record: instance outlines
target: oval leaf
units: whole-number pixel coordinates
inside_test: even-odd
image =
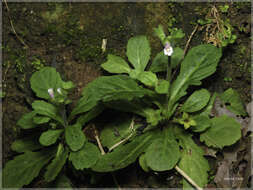
[[[145,172],[149,172],[149,170],[150,170],[148,166],[145,158],[145,154],[142,154],[139,158],[139,164],[141,167]]]
[[[31,151],[36,150],[42,148],[42,147],[38,141],[38,137],[37,136],[35,137],[30,137],[16,140],[12,143],[11,148],[12,150],[20,153],[23,152]]]
[[[176,127],[176,138],[180,139],[179,140],[179,143],[182,148],[182,152],[180,161],[178,165],[180,169],[182,169],[199,187],[203,187],[207,184],[208,180],[208,172],[210,168],[209,167],[208,161],[204,158],[204,151],[197,145],[196,145],[191,136],[191,135],[178,127]],[[183,181],[183,186],[184,188],[188,185],[186,181]]]
[[[159,80],[159,83],[156,85],[155,90],[158,94],[167,94],[169,90],[170,83],[168,81],[164,80]]]
[[[197,123],[196,124],[195,126],[191,126],[191,130],[195,132],[202,132],[204,131],[210,127],[211,127],[211,123],[212,123],[208,116],[206,115],[195,115],[197,116],[193,116],[193,120]]]
[[[42,133],[39,139],[40,144],[44,146],[49,146],[55,143],[63,131],[63,129],[59,129],[57,130],[49,130],[45,132]]]
[[[195,91],[186,101],[183,105],[181,109],[181,111],[186,112],[195,112],[200,110],[207,105],[210,98],[210,93],[205,89],[200,89],[202,90]]]
[[[175,47],[172,55],[171,58],[171,68],[175,68],[180,62],[183,58],[184,52],[181,48],[177,47],[176,48]]]
[[[112,147],[112,146],[128,136],[132,131],[131,126],[130,128],[131,120],[132,120],[128,115],[124,114],[122,114],[112,122],[106,125],[101,132],[100,139],[102,144],[108,148]]]
[[[99,159],[95,165],[92,168],[93,171],[102,172],[109,172],[117,170],[125,167],[134,162],[136,159],[145,149],[150,143],[150,139],[153,137],[149,134],[145,134],[135,138],[134,140],[125,145],[121,145],[114,150],[113,152],[105,154],[106,155],[101,155]]]
[[[147,40],[146,36],[137,36],[129,39],[127,46],[127,55],[128,59],[135,69],[141,72],[142,71],[144,71],[149,61],[151,52],[148,40]]]
[[[36,113],[37,112],[33,111],[25,114],[18,120],[17,125],[24,129],[28,129],[36,127],[36,125],[33,121],[33,117],[35,117]]]
[[[86,140],[86,138],[83,132],[79,123],[76,124],[71,126],[68,126],[65,130],[65,136],[66,142],[69,146],[72,151],[76,151],[80,149],[81,149],[84,144]]]
[[[39,175],[39,173],[43,166],[47,164],[54,155],[55,151],[56,150],[52,149],[50,150],[46,150],[38,152],[27,152],[21,155],[17,156],[12,160],[8,162],[3,170],[3,187],[8,188],[20,188],[24,186],[24,185],[28,185],[33,179]]]
[[[186,56],[181,65],[180,72],[176,80],[172,83],[171,88],[171,95],[169,101],[169,110],[173,110],[174,106],[179,99],[185,95],[186,95],[186,89],[187,89],[189,85],[199,85],[201,84],[201,80],[209,76],[215,72],[218,62],[222,54],[221,49],[219,49],[212,45],[208,44],[206,45],[200,45],[196,47],[192,48]],[[173,113],[172,112],[168,115],[172,115]]]
[[[68,153],[69,151],[67,149],[63,150],[62,148],[61,152],[56,155],[56,156],[52,161],[47,167],[47,170],[44,176],[46,181],[49,182],[54,180],[57,176],[61,170],[65,163],[68,157]]]
[[[82,170],[85,168],[89,168],[95,164],[99,158],[100,154],[98,147],[91,143],[87,142],[83,147],[82,149],[76,152],[71,152],[70,154],[69,161],[70,159],[76,169],[78,170]]]
[[[210,146],[219,148],[223,148],[224,146],[228,146],[233,144],[241,138],[241,125],[234,119],[225,115],[211,119],[212,125],[206,132],[201,134],[199,139],[203,142],[204,141],[207,146]]]
[[[136,81],[127,76],[120,75],[116,75],[114,76],[106,76],[100,77],[96,79],[87,85],[84,89],[82,93],[82,97],[83,96],[77,104],[77,105],[72,112],[70,117],[72,118],[74,115],[89,111],[90,110],[97,105],[99,101],[108,102],[108,101],[117,100],[131,100],[138,97],[139,98],[144,96],[145,95],[153,95],[153,92],[149,90],[143,88],[136,83]]]
[[[41,124],[46,123],[50,121],[50,118],[48,117],[39,116],[35,116],[34,118],[33,116],[33,122],[36,124]]]
[[[174,137],[170,128],[168,128],[163,131],[163,135],[162,138],[157,139],[153,141],[151,145],[148,148],[145,154],[145,159],[147,164],[152,170],[157,171],[165,171],[174,168],[180,157],[179,147]]]
[[[129,73],[131,69],[125,60],[118,56],[113,55],[109,54],[107,58],[107,62],[103,63],[101,66],[103,69],[111,73]]]
[[[41,115],[49,117],[59,122],[63,125],[64,125],[64,123],[63,119],[59,116],[57,108],[53,105],[44,101],[34,101],[32,104],[32,106],[36,113]]]
[[[168,60],[168,56],[164,55],[164,51],[162,51],[158,53],[155,57],[149,69],[152,72],[162,72],[167,70]]]
[[[153,87],[156,86],[157,82],[158,84],[158,79],[156,75],[157,74],[155,74],[150,71],[142,71],[144,72],[140,72],[137,77],[137,79],[145,85],[149,87]]]
[[[220,95],[220,97],[225,104],[227,109],[234,113],[238,115],[246,116],[247,114],[243,103],[238,92],[237,92],[231,88],[230,88],[224,92],[224,93]]]
[[[53,88],[53,89],[57,89],[62,87],[62,80],[59,73],[57,72],[55,68],[51,67],[45,67],[40,70],[34,73],[32,76],[30,80],[32,90],[36,93],[36,96],[42,98],[46,99],[50,99],[51,98],[48,93],[48,89]]]

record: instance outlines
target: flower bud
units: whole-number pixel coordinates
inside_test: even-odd
[[[48,93],[53,100],[54,98],[54,92],[53,88],[49,88],[48,91]]]
[[[57,92],[62,95],[62,92],[60,87],[59,89],[58,87]]]

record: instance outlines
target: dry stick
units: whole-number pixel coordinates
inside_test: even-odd
[[[132,132],[129,136],[119,142],[115,144],[110,148],[109,147],[109,152],[110,152],[115,148],[129,139],[133,134]]]
[[[177,166],[175,166],[175,168],[177,171],[178,172],[192,185],[198,190],[203,190],[203,188],[199,187],[186,173]]]
[[[101,153],[103,156],[105,153],[104,149],[103,148],[99,138],[98,135],[97,131],[94,125],[93,124],[93,128],[95,133],[95,137]]]
[[[184,58],[187,51],[190,43],[190,42],[193,36],[194,35],[198,28],[198,23],[195,27],[188,40],[185,47],[183,56]]]
[[[129,139],[133,134],[132,132],[129,136],[115,144],[110,148],[109,147],[109,152],[113,150],[115,148]],[[134,118],[131,123],[129,129],[130,127],[133,131],[134,122]]]
[[[193,36],[196,32],[198,28],[198,25],[196,25],[188,40],[184,49],[184,51],[183,56],[180,62],[184,59],[185,56],[188,49],[188,48]],[[172,75],[171,79],[173,79],[178,69],[178,67],[176,67]]]
[[[17,38],[25,47],[25,48],[29,48],[28,47],[25,42],[24,42],[22,38],[20,38],[16,32],[15,28],[14,27],[12,20],[9,13],[10,13],[9,6],[8,8],[7,2],[8,1],[4,0],[7,10],[8,14],[9,22],[10,20],[11,27],[13,31],[13,32]]]

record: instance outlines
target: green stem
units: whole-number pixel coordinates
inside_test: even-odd
[[[166,80],[170,83],[171,77],[171,58],[169,55],[168,57],[167,72],[166,76]],[[167,116],[169,111],[168,110],[168,106],[169,102],[167,101],[169,101],[170,93],[170,89],[169,87],[168,93],[166,95],[166,101],[165,105],[166,105],[165,109],[167,110],[166,113],[166,118]]]
[[[60,105],[60,110],[61,108],[60,112],[64,122],[64,126],[65,128],[69,125],[68,124],[66,113],[66,108],[64,104],[62,105]]]

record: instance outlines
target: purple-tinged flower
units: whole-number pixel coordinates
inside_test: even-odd
[[[48,93],[53,100],[54,98],[54,92],[53,88],[49,88],[48,91]]]
[[[169,44],[171,43],[166,42],[164,49],[164,55],[171,56],[173,53],[173,49],[171,45]]]
[[[62,92],[60,87],[59,89],[58,87],[57,92],[62,95]]]

